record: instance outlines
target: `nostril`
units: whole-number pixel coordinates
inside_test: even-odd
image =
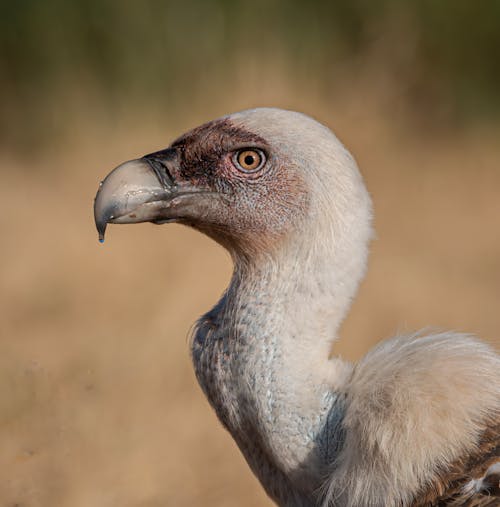
[[[171,189],[176,186],[175,181],[170,171],[165,163],[157,158],[147,155],[142,158],[148,163],[155,173],[158,179],[164,188]]]

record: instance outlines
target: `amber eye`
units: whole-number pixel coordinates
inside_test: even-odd
[[[254,149],[245,149],[236,153],[234,159],[235,164],[237,168],[244,172],[254,172],[261,168],[265,162],[265,157],[264,153],[260,150]]]

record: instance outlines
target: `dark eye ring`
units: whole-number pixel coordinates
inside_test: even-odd
[[[241,171],[247,173],[252,173],[257,171],[262,168],[266,161],[266,157],[263,151],[259,149],[254,148],[250,149],[246,148],[235,153],[233,157],[233,164]]]

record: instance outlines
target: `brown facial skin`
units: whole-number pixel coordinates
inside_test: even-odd
[[[208,235],[223,245],[233,254],[249,256],[271,249],[292,227],[304,213],[307,202],[305,185],[284,154],[278,152],[261,137],[233,125],[229,119],[222,119],[203,125],[180,137],[167,149],[145,156],[161,161],[167,168],[180,189],[184,186],[198,189],[202,192],[186,196],[172,208],[169,218],[193,227]],[[235,162],[236,154],[243,149],[258,149],[265,155],[266,160],[260,169],[253,171],[241,170]]]

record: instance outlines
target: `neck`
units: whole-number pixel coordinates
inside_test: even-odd
[[[329,358],[331,345],[346,311],[360,275],[346,286],[346,279],[336,269],[332,251],[312,252],[308,250],[306,254],[297,251],[261,258],[251,263],[236,257],[234,274],[227,292],[215,308],[201,319],[193,343],[193,357],[198,379],[221,420],[234,437],[251,466],[265,485],[270,466],[296,484],[302,481],[305,489],[317,487],[326,463],[331,463],[335,446],[331,445],[332,437],[341,443],[338,426],[343,414],[342,389],[351,367],[337,358]],[[267,487],[272,497],[280,494]],[[302,259],[291,263],[285,259]]]

